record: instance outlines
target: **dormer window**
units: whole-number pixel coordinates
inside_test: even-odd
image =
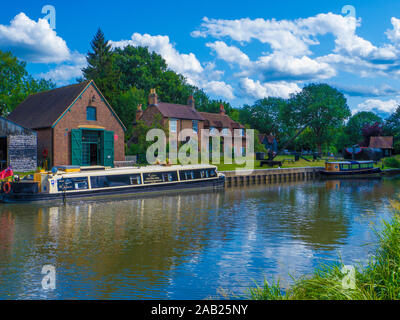
[[[97,121],[97,112],[96,107],[87,107],[87,120],[90,121]]]

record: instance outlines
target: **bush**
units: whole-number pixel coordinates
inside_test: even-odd
[[[387,167],[396,168],[400,168],[400,161],[396,158],[392,157],[390,158],[384,159],[384,165]]]

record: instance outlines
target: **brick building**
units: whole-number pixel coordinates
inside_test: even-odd
[[[246,146],[247,138],[246,140],[245,128],[243,125],[231,119],[225,112],[224,106],[221,103],[219,113],[199,112],[201,116],[205,119],[204,124],[204,129],[209,129],[211,135],[216,133],[222,136],[222,137],[226,136],[235,137],[235,135],[242,140],[241,143],[241,149],[240,151],[243,156],[245,154]],[[225,148],[223,139],[222,144],[222,148]],[[234,147],[234,144],[232,140],[232,147]]]
[[[170,135],[176,135],[176,139],[178,139],[177,134],[184,129],[193,129],[198,135],[199,145],[201,141],[201,131],[204,129],[209,129],[211,135],[218,133],[223,136],[230,132],[232,137],[234,136],[234,129],[239,129],[239,133],[242,140],[242,152],[244,152],[246,145],[246,138],[244,128],[244,126],[232,120],[225,112],[223,105],[221,104],[219,113],[197,112],[195,105],[195,101],[193,96],[189,96],[187,105],[175,104],[167,103],[159,101],[155,89],[152,89],[149,95],[148,107],[143,111],[140,105],[136,115],[136,121],[140,120],[149,125],[153,124],[157,115],[161,118],[162,124],[164,127],[168,128]],[[176,142],[179,146],[179,141]]]
[[[60,165],[78,165],[83,166],[96,165],[113,166],[115,161],[125,161],[124,141],[125,127],[93,81],[88,81],[32,95],[19,105],[7,118],[37,132],[38,144],[38,156],[40,165],[47,155],[49,162],[49,167]]]

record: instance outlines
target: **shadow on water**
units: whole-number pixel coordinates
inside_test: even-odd
[[[240,293],[255,281],[279,277],[289,282],[288,273],[297,274],[309,273],[320,261],[336,259],[339,252],[345,262],[354,263],[366,260],[372,248],[363,245],[373,241],[374,237],[370,227],[384,217],[390,216],[389,200],[400,190],[399,179],[367,180],[304,182],[234,188],[224,191],[161,195],[137,199],[121,199],[68,203],[64,206],[44,205],[0,205],[0,298],[52,298],[61,299],[82,298],[100,299],[151,298],[200,299],[216,295],[219,289]],[[46,291],[41,288],[41,267],[47,264],[55,265],[57,272],[57,286],[55,291]]]

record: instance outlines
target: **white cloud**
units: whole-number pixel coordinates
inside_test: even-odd
[[[235,97],[232,86],[222,81],[210,81],[204,83],[203,88],[206,92],[210,92],[220,97],[222,97],[228,99],[234,99]]]
[[[392,26],[393,24],[393,28],[392,30],[388,30],[387,29],[386,34],[389,40],[391,40],[393,43],[400,44],[400,19],[398,19],[394,17],[392,17],[391,20]]]
[[[56,32],[50,28],[48,21],[44,19],[40,19],[36,22],[27,17],[24,13],[20,13],[11,21],[9,26],[0,25],[0,49],[11,51],[18,57],[29,62],[38,63],[59,63],[70,59],[71,55],[66,43],[61,37],[57,36]]]
[[[82,69],[86,67],[87,63],[86,56],[82,54],[76,52],[72,54],[71,62],[58,65],[58,66],[48,72],[39,74],[38,76],[45,79],[49,80],[53,80],[56,84],[60,86],[69,84],[73,80],[82,77]]]
[[[240,66],[245,67],[249,67],[251,64],[249,57],[245,54],[238,48],[234,46],[229,46],[224,43],[225,42],[219,41],[217,41],[213,43],[207,43],[206,46],[209,47],[215,51],[218,57],[219,58],[227,62],[232,63],[238,64]]]
[[[243,92],[247,95],[253,98],[258,99],[269,97],[274,97],[289,98],[292,93],[299,92],[301,90],[296,83],[291,83],[283,81],[279,82],[262,83],[258,80],[254,81],[254,80],[247,77],[240,79],[240,86]]]
[[[354,110],[353,108],[353,113],[355,113],[361,111],[370,111],[377,112],[390,113],[394,112],[397,107],[400,103],[400,101],[398,100],[392,99],[388,100],[372,99],[368,99],[363,102],[359,104],[358,105]]]
[[[258,59],[258,63],[252,65],[253,69],[246,73],[242,71],[241,76],[255,75],[260,72],[265,73],[273,79],[284,79],[290,81],[294,79],[306,80],[327,79],[336,75],[338,69],[344,67],[345,71],[364,76],[389,75],[400,75],[398,64],[400,57],[400,53],[395,45],[388,43],[378,47],[356,34],[357,29],[361,24],[361,20],[331,13],[322,13],[312,17],[294,20],[256,19],[243,18],[234,20],[212,19],[204,18],[199,30],[192,32],[192,37],[205,37],[210,36],[218,39],[228,38],[241,44],[249,43],[254,40],[270,45]],[[311,47],[321,44],[318,38],[328,34],[333,35],[335,47],[332,52],[325,56],[311,58]],[[400,21],[392,17],[393,30],[387,31],[387,35],[392,41],[397,43],[400,35]],[[245,52],[238,49],[242,56],[247,56]],[[226,56],[219,55],[220,58],[227,60]]]
[[[199,61],[193,53],[185,54],[179,53],[170,42],[169,36],[158,35],[154,36],[147,34],[142,35],[138,33],[134,33],[131,37],[131,40],[110,41],[113,47],[123,48],[129,45],[136,46],[143,46],[147,47],[152,51],[154,51],[162,56],[166,61],[169,67],[175,71],[184,75],[189,76],[194,73],[200,73],[204,70]]]
[[[260,57],[254,66],[254,73],[262,73],[265,79],[295,79],[299,80],[316,79],[325,79],[330,78],[336,75],[335,69],[325,62],[319,62],[306,56],[299,58],[278,52],[267,56]]]

